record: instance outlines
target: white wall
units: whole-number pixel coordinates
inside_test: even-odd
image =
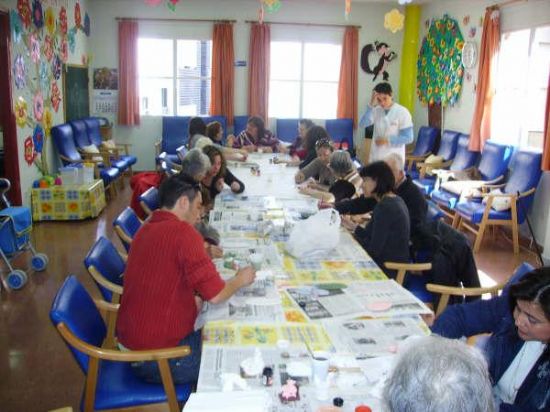
[[[244,20],[256,20],[258,16],[258,2],[254,0],[186,0],[177,5],[175,13],[162,6],[150,8],[141,1],[123,0],[94,0],[90,5],[93,35],[90,41],[90,47],[94,54],[93,67],[110,67],[114,68],[118,66],[117,40],[117,26],[115,17],[143,17],[209,19],[237,19],[234,30],[235,59],[248,61],[249,26]],[[403,32],[392,33],[383,27],[385,13],[397,6],[397,2],[388,4],[372,3],[353,3],[349,22],[344,19],[344,2],[303,0],[299,2],[283,1],[280,10],[272,14],[266,12],[265,21],[271,21],[362,25],[359,35],[360,48],[376,40],[387,42],[397,54],[401,54]],[[153,143],[161,135],[161,121],[159,117],[142,117],[141,127],[115,127],[116,139],[133,144],[133,151],[139,158],[136,170],[150,170],[154,168],[154,152]],[[247,67],[235,67],[235,115],[247,115]],[[330,29],[305,28],[301,26],[274,26],[272,28],[272,38],[282,33],[288,37],[301,36],[305,30],[309,36],[322,40]],[[365,106],[374,84],[370,76],[359,70],[359,116]],[[212,24],[196,23],[168,23],[170,30],[175,28],[185,37],[193,36],[197,33],[204,33],[205,27],[209,28]],[[400,63],[399,57],[389,65],[390,81],[398,93]],[[152,26],[165,27],[167,23],[147,23],[142,25],[144,31],[150,32]],[[360,143],[363,138],[356,138]]]
[[[33,165],[29,166],[24,159],[24,140],[33,134],[33,128],[27,126],[22,128],[16,125],[17,137],[19,170],[23,204],[30,205],[30,195],[33,181],[41,177],[37,168]],[[47,7],[52,6],[57,20],[60,7],[64,4],[67,10],[68,28],[74,27],[74,8],[77,0],[66,0],[62,2],[47,0],[42,0],[44,13]],[[75,37],[76,41],[75,53],[69,53],[67,64],[81,64],[82,55],[87,53],[87,38],[82,31],[78,30]],[[28,81],[36,82],[36,69],[28,55],[28,48],[21,42],[17,44],[12,44],[11,55],[13,61],[19,53],[24,55],[29,75]],[[12,96],[14,104],[20,96],[26,100],[28,107],[28,115],[32,118],[32,100],[33,94],[29,88],[19,89],[15,88],[15,79],[12,81]],[[45,146],[47,154],[50,173],[56,173],[58,165],[56,157],[50,138]],[[52,109],[53,117],[53,125],[64,123],[63,103],[62,101],[56,114]],[[0,7],[7,9],[16,9],[17,0],[0,0]],[[88,0],[80,0],[82,23],[87,10]],[[63,99],[62,77],[57,83]],[[13,63],[9,62],[11,69]]]
[[[432,18],[441,18],[445,12],[457,20],[465,39],[472,40],[468,36],[469,28],[473,26],[477,28],[476,35],[473,39],[479,48],[481,40],[482,29],[480,19],[484,14],[486,7],[498,1],[492,0],[466,1],[443,0],[431,2],[422,6],[421,28],[420,37],[423,38],[427,31],[423,22]],[[501,32],[505,32],[550,24],[550,0],[531,0],[526,2],[509,5],[501,9]],[[478,64],[473,68],[465,71],[462,95],[458,102],[455,106],[444,109],[443,123],[442,127],[462,132],[469,133],[475,104],[475,93],[474,86],[477,76]],[[529,217],[538,243],[545,246],[544,258],[550,259],[550,219],[548,215],[550,208],[550,173],[546,172],[541,179]],[[428,124],[427,108],[422,106],[418,100],[415,107],[414,122],[416,127]],[[467,26],[463,24],[463,17],[470,15],[470,22]],[[528,236],[528,228],[523,224],[522,233]],[[465,75],[469,72],[472,76],[472,81],[467,81]]]

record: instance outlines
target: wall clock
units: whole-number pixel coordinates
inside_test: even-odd
[[[475,66],[477,62],[477,52],[476,43],[472,41],[465,41],[462,50],[462,63],[465,68],[469,69]]]

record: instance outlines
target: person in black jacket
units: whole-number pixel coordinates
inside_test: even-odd
[[[377,202],[372,214],[372,218],[365,228],[361,227],[346,216],[342,216],[342,223],[348,230],[352,231],[356,239],[381,269],[391,278],[396,278],[396,271],[385,269],[384,262],[398,262],[405,263],[409,261],[409,218],[407,208],[402,198],[393,193],[395,181],[392,171],[386,162],[376,161],[362,168],[359,173],[363,179],[363,193],[366,198],[373,197]]]
[[[218,148],[212,145],[208,145],[203,148],[203,152],[209,157],[211,163],[211,167],[204,178],[201,180],[201,184],[207,189],[210,198],[209,201],[213,202],[215,197],[224,189],[224,183],[228,185],[233,193],[242,193],[245,189],[244,183],[235,177],[229,170],[226,165],[226,162],[222,153]]]

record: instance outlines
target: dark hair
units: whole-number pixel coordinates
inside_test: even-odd
[[[206,125],[201,117],[194,117],[189,120],[188,129],[188,134],[189,138],[190,138],[196,134],[206,135]]]
[[[386,82],[381,82],[383,83],[379,83],[375,86],[374,91],[377,93],[384,94],[392,96],[393,90],[392,92],[392,88],[390,84]]]
[[[320,126],[314,125],[308,129],[306,133],[304,146],[307,151],[315,151],[317,141],[322,140],[320,139],[325,139],[330,141],[330,137],[325,129]]]
[[[261,117],[255,116],[253,116],[248,119],[247,124],[251,124],[257,128],[257,134],[256,138],[251,138],[253,139],[255,145],[261,139],[265,137],[265,125],[264,121]]]
[[[161,208],[164,207],[169,209],[173,208],[180,197],[185,196],[192,202],[200,190],[200,186],[198,182],[193,179],[193,177],[183,173],[179,173],[165,179],[159,187],[159,204]]]
[[[376,181],[376,186],[372,193],[379,195],[377,196],[382,196],[393,191],[395,184],[395,178],[391,169],[384,161],[375,161],[361,168],[359,173],[362,178],[368,177]]]
[[[209,123],[206,127],[206,136],[210,138],[213,142],[217,142],[218,140],[217,136],[222,128],[222,127],[221,123],[217,121],[214,121]]]
[[[308,119],[302,119],[298,121],[299,125],[303,125],[306,129],[309,129],[315,125],[312,120]]]
[[[225,177],[227,167],[225,159],[220,149],[219,150],[216,146],[210,145],[208,145],[202,148],[204,154],[205,153],[209,158],[212,165],[213,167],[215,159],[216,156],[220,156],[221,162],[221,167],[219,172],[217,176]]]
[[[518,282],[510,286],[509,291],[509,301],[511,310],[514,311],[518,300],[522,300],[539,304],[547,319],[550,321],[550,267],[543,267],[534,270],[528,273]]]
[[[317,140],[317,142],[315,144],[315,149],[316,151],[323,148],[329,149],[332,153],[334,150],[334,149],[332,141],[331,142],[330,138],[324,138]]]

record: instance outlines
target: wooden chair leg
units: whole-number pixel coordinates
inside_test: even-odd
[[[88,371],[86,379],[85,395],[84,404],[84,412],[94,412],[95,396],[96,389],[99,364],[99,359],[91,356],[89,358]]]
[[[168,405],[169,403],[170,412],[179,412],[179,406],[177,400],[175,389],[169,366],[167,359],[159,359],[158,362],[162,380],[165,391],[167,395]]]
[[[473,250],[474,253],[480,252],[479,251],[485,230],[487,226],[487,222],[484,220],[480,223],[479,227],[478,232],[477,232]]]
[[[461,217],[456,211],[453,217],[451,226],[456,229],[458,230],[460,226],[461,222]]]
[[[519,233],[518,229],[517,208],[517,202],[521,200],[512,199],[511,206],[511,219],[513,243],[513,251],[515,255],[519,254]]]

